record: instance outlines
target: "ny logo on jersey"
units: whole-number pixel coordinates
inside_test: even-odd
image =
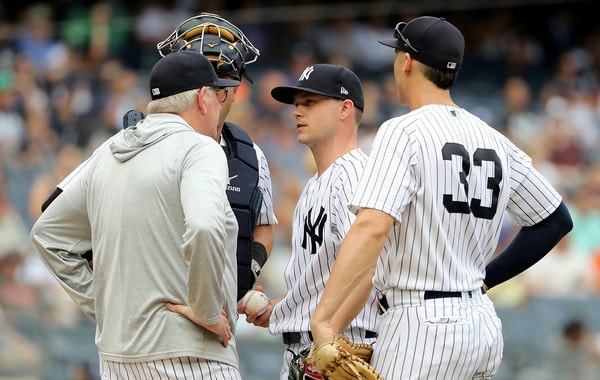
[[[304,218],[304,235],[302,243],[302,248],[306,249],[308,237],[311,241],[311,245],[310,254],[317,254],[317,245],[321,245],[323,241],[323,231],[327,217],[325,213],[325,209],[321,206],[318,216],[314,222],[312,222],[312,217],[311,217],[313,209],[312,208],[308,211],[308,215]]]

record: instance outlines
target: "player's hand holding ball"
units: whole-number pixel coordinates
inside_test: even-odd
[[[269,304],[269,300],[267,296],[261,291],[257,290],[249,290],[239,302],[239,305],[243,304],[246,305],[245,314],[249,316],[252,312],[257,311],[259,316],[263,314],[268,308]]]

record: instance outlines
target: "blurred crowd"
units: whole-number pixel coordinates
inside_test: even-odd
[[[293,84],[306,66],[314,62],[342,63],[355,71],[363,80],[366,102],[360,140],[366,153],[378,126],[388,118],[408,111],[397,103],[392,71],[393,53],[376,42],[378,37],[390,37],[396,22],[414,17],[415,8],[404,14],[400,5],[386,1],[369,2],[371,13],[345,4],[334,11],[312,0],[285,17],[272,13],[248,12],[257,2],[241,2],[237,8],[219,9],[219,2],[147,1],[127,5],[117,2],[73,2],[67,7],[56,7],[49,3],[30,3],[10,12],[0,6],[0,379],[38,379],[48,367],[48,338],[56,331],[68,331],[86,322],[36,258],[29,240],[29,229],[41,212],[40,206],[61,180],[109,136],[122,128],[122,115],[131,108],[144,112],[149,99],[146,79],[151,66],[159,57],[155,45],[187,18],[202,11],[219,13],[240,27],[262,54],[248,69],[253,83],[244,80],[229,119],[245,127],[269,159],[278,221],[275,247],[260,282],[271,297],[284,292],[283,270],[289,256],[291,215],[302,187],[314,170],[306,148],[297,142],[291,107],[273,100],[269,91],[277,85]],[[529,271],[489,292],[500,307],[519,307],[532,298],[581,299],[600,302],[600,56],[600,26],[594,21],[591,2],[556,2],[533,6],[537,18],[525,18],[532,11],[518,7],[451,11],[429,11],[424,13],[449,18],[464,31],[467,44],[465,61],[453,94],[457,101],[501,131],[532,156],[536,166],[553,182],[568,204],[574,221],[574,229],[551,253]],[[73,379],[92,379],[93,369],[75,366],[70,369]],[[499,251],[515,233],[515,227],[507,217]]]

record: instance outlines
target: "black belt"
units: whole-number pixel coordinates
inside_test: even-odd
[[[463,292],[457,291],[424,291],[424,299],[426,300],[430,299],[447,298],[451,298],[455,297],[459,298],[462,297]],[[379,304],[380,312],[386,311],[389,307],[386,296],[384,294],[379,300]],[[473,296],[475,291],[466,291],[467,295],[470,299]],[[483,287],[480,289],[482,294],[485,294],[485,289],[484,291]]]
[[[461,297],[463,292],[457,291],[424,291],[424,298],[425,300],[429,299],[444,298]],[[466,291],[467,295],[470,299],[473,296],[475,291]],[[481,293],[485,295],[485,290],[481,287]]]
[[[284,332],[282,335],[284,344],[286,345],[299,343],[301,342],[301,338],[303,334],[308,334],[310,341],[313,341],[312,333],[310,332],[304,333],[306,332]],[[365,333],[365,338],[369,339],[370,338],[377,338],[378,334],[372,331],[366,330]]]

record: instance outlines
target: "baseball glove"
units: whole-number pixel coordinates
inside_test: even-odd
[[[311,349],[306,361],[315,365],[324,379],[333,380],[351,380],[355,379],[376,380],[383,380],[382,376],[369,363],[373,350],[371,344],[361,343],[355,343],[351,341],[344,335],[336,335],[331,342],[324,343]]]

